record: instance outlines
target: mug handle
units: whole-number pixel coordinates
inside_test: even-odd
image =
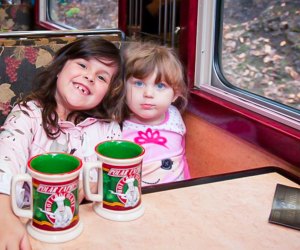
[[[14,175],[12,179],[11,190],[11,201],[13,212],[18,216],[28,218],[32,218],[33,214],[32,207],[32,205],[28,211],[28,209],[23,209],[18,207],[17,203],[17,199],[16,190],[17,183],[21,182],[21,181],[30,183],[30,187],[31,186],[32,180],[31,176],[28,174],[19,174],[15,176]],[[30,203],[32,204],[32,202]]]
[[[103,200],[103,186],[102,177],[103,179],[102,171],[98,171],[98,173],[101,173],[98,176],[98,192],[97,194],[91,193],[90,182],[89,178],[91,169],[96,168],[102,169],[102,163],[99,161],[95,161],[97,162],[88,162],[84,164],[83,171],[83,185],[86,198],[87,199],[91,201],[95,201],[100,202]]]

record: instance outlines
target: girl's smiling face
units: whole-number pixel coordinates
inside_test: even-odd
[[[131,120],[141,123],[152,125],[156,125],[161,123],[165,119],[165,115],[171,103],[175,101],[177,97],[173,89],[167,83],[163,81],[155,82],[157,73],[156,69],[152,74],[147,77],[143,79],[138,79],[133,77],[129,77],[127,81],[126,88],[126,98],[127,104],[129,108],[132,112]]]
[[[77,58],[79,59],[68,60],[61,71],[57,76],[57,86],[55,96],[57,103],[57,112],[61,119],[65,120],[69,113],[75,110],[88,110],[94,108],[101,102],[107,91],[112,78],[117,69],[113,66],[105,65],[110,62],[103,59],[102,62],[96,59],[87,59]]]

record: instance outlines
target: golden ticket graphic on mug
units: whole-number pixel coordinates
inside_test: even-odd
[[[70,228],[74,226],[78,223],[79,219],[78,213],[79,207],[77,200],[78,200],[78,184],[79,186],[78,178],[67,182],[57,183],[49,183],[40,181],[33,178],[32,182],[33,190],[33,195],[34,199],[33,204],[34,204],[33,211],[33,219],[32,224],[37,228],[50,231],[57,231],[64,230]]]
[[[141,202],[141,178],[140,180],[141,172],[141,163],[133,165],[126,169],[122,168],[116,168],[116,166],[112,166],[104,163],[103,166],[103,207],[108,208],[112,210],[118,210],[118,211],[131,209],[137,207]]]

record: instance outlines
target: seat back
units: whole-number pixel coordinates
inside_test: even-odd
[[[124,33],[119,30],[99,30],[93,31],[53,31],[19,32],[10,32],[0,33],[0,127],[4,122],[9,113],[17,100],[26,94],[31,90],[34,77],[38,73],[51,62],[56,51],[67,44],[83,36],[100,36],[115,43],[119,47],[121,42],[125,40]]]
[[[0,26],[0,30],[5,32],[6,31],[28,30],[32,30],[34,25],[32,15],[33,17],[33,6],[30,4],[25,3],[19,4],[6,4],[2,3],[1,5],[0,3],[0,13],[1,19]]]

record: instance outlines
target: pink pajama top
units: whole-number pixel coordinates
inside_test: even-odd
[[[145,155],[143,160],[142,175],[142,186],[165,183],[182,180],[190,178],[190,176],[185,154],[185,138],[186,128],[179,111],[174,106],[170,106],[166,114],[165,120],[160,125],[148,125],[136,123],[129,120],[124,121],[122,133],[123,139],[132,141],[142,145],[145,149]]]
[[[121,134],[120,128],[118,124],[113,122],[109,123],[100,121],[94,118],[88,118],[76,125],[69,121],[59,121],[59,125],[62,131],[57,139],[49,139],[46,134],[42,126],[42,119],[41,108],[36,105],[34,101],[28,103],[29,109],[22,106],[22,111],[17,104],[10,113],[1,129],[0,138],[0,193],[10,194],[10,184],[12,176],[21,173],[25,173],[28,160],[35,155],[50,152],[65,152],[70,153],[80,158],[85,162],[90,161],[95,161],[97,157],[94,149],[97,144],[102,141],[120,138]],[[25,194],[24,187],[17,187],[18,199],[18,206],[24,205]],[[91,179],[95,181],[97,174],[96,170],[91,172]]]

